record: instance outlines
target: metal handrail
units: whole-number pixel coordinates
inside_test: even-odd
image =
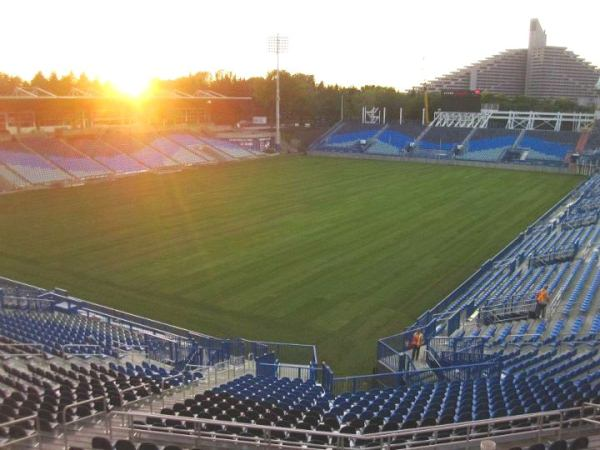
[[[66,422],[66,414],[67,410],[75,408],[75,407],[91,403],[102,400],[104,405],[104,413],[108,413],[108,397],[104,395],[93,398],[77,402],[75,402],[65,406],[62,413],[63,419],[63,426],[70,425],[79,421],[88,419],[92,417],[103,413],[98,411],[98,413],[68,422]],[[123,394],[132,391],[137,390],[141,388],[145,388],[149,389],[151,386],[147,383],[142,383],[142,384],[118,390],[119,396],[121,403],[121,407],[129,407],[138,402],[148,400],[151,394],[136,400],[128,401],[126,404]],[[181,386],[175,386],[164,390],[164,382],[184,374],[178,374],[162,379],[161,382],[161,395],[165,394],[180,387]]]
[[[104,357],[108,356],[104,353],[72,353],[64,348],[71,347],[76,347],[85,346],[89,347],[102,348],[102,346],[95,344],[61,344],[61,351],[67,356],[76,357],[89,356]]]
[[[63,420],[62,424],[64,437],[65,448],[68,448],[68,426],[79,422],[84,421],[105,413],[106,420],[105,424],[107,435],[112,433],[109,417],[108,397],[104,395],[90,399],[66,405],[62,412],[62,416]],[[98,401],[103,401],[103,411],[67,422],[66,419],[66,411],[86,404],[92,403]],[[136,403],[144,401],[153,400],[151,394],[142,398],[125,403],[123,396],[124,393],[142,388],[142,387],[149,388],[149,384],[145,383],[137,386],[133,386],[118,391],[121,402],[121,406],[117,409],[113,410],[112,413],[123,412],[119,408],[129,408]],[[164,383],[161,383],[161,391],[160,396],[163,397],[171,392],[180,388],[182,386],[175,386],[163,391]],[[167,378],[175,378],[183,374],[178,374]],[[195,373],[196,371],[191,372]]]
[[[183,381],[185,381],[185,375],[183,371],[180,373],[168,376],[161,379],[161,391],[164,387],[164,385],[166,381],[183,377]],[[202,369],[197,369],[195,370],[189,371],[192,375],[192,382],[194,381],[193,374],[199,373],[202,374]],[[187,368],[190,365],[186,365]],[[212,366],[207,366],[210,367]]]
[[[505,338],[516,337],[523,337],[532,336],[536,336],[538,337],[543,335],[544,334],[536,333],[528,333],[524,334],[510,334],[505,337]]]
[[[137,417],[154,418],[162,420],[173,420],[183,423],[194,423],[194,429],[189,429],[190,437],[215,436],[219,432],[198,430],[197,426],[202,424],[251,429],[266,432],[269,437],[271,431],[282,432],[300,433],[312,436],[320,436],[330,438],[335,442],[341,443],[347,440],[378,440],[389,443],[394,439],[405,437],[411,438],[415,433],[424,434],[433,434],[435,445],[446,438],[457,444],[456,436],[444,438],[438,437],[439,432],[467,428],[464,440],[471,440],[480,436],[494,435],[494,430],[490,426],[517,421],[528,420],[529,425],[518,426],[512,425],[513,430],[540,432],[545,429],[561,429],[566,424],[583,420],[586,412],[591,408],[595,412],[600,406],[592,403],[587,403],[582,406],[544,412],[532,413],[466,422],[456,423],[411,429],[371,433],[359,435],[336,432],[329,432],[263,425],[249,424],[239,422],[192,418],[180,416],[134,412],[113,412],[112,415],[126,417],[129,424],[127,428],[131,433],[134,429],[133,419]],[[156,431],[152,424],[142,426],[158,435],[173,436],[169,431]],[[579,412],[578,417],[566,418],[565,414],[571,412]],[[487,432],[478,431],[483,426],[487,426]],[[556,418],[548,422],[544,420],[552,417]],[[538,423],[532,424],[533,418]],[[232,435],[227,435],[229,442]],[[278,439],[278,441],[285,441],[285,439]],[[270,441],[270,437],[264,438]]]
[[[41,448],[41,440],[39,440],[39,432],[40,428],[39,423],[39,418],[37,414],[29,416],[11,420],[7,422],[0,423],[0,428],[6,428],[23,422],[34,421],[35,425],[35,432],[24,437],[11,440],[0,444],[0,448],[11,446],[15,444],[35,437],[38,438],[39,448]]]
[[[9,295],[5,295],[3,300],[17,301],[17,302],[21,301],[34,302],[53,304],[54,302],[53,300],[49,299],[34,297],[23,296]],[[8,309],[15,309],[13,308],[6,308],[6,306],[2,304],[2,307]]]
[[[78,418],[69,422],[66,421],[67,411],[75,408],[79,406],[85,405],[93,402],[102,401],[103,403],[103,412],[106,413],[108,412],[108,404],[107,399],[105,395],[82,401],[76,402],[70,404],[65,406],[62,411],[62,422],[64,439],[65,449],[68,448],[68,426],[76,423],[90,419],[90,418],[102,413],[100,412],[86,416]]]
[[[241,339],[242,342],[261,344],[269,346],[270,345],[280,345],[298,348],[312,349],[313,360],[316,364],[318,362],[316,345],[312,344],[293,343],[285,342],[268,341],[260,340],[255,340]]]
[[[217,381],[217,377],[219,369],[218,368],[219,365],[223,365],[225,363],[222,361],[212,365],[200,365],[186,364],[183,370],[188,370],[188,368],[195,368],[190,371],[192,374],[199,373],[203,375],[202,379],[208,382],[211,376],[210,373],[211,370],[214,370],[214,376],[215,384]],[[242,363],[245,367],[245,357],[240,357]],[[234,376],[235,374],[235,363],[231,364],[230,364],[234,369]],[[224,366],[222,370],[226,370]],[[206,379],[204,376],[206,373]]]
[[[436,357],[435,358],[434,350],[427,347],[425,353],[430,356],[437,365],[439,367],[441,367],[441,365]]]

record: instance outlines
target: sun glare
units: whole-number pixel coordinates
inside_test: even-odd
[[[122,74],[122,76],[116,77],[112,80],[112,82],[117,90],[122,94],[128,96],[134,97],[138,97],[145,93],[149,88],[150,81],[143,77],[132,74]]]

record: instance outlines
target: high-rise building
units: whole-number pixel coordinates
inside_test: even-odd
[[[530,21],[529,44],[528,49],[514,49],[505,51],[436,79],[428,83],[429,90],[456,89],[479,89],[483,91],[508,95],[524,95],[540,98],[568,98],[584,105],[594,104],[596,95],[595,85],[600,75],[600,69],[564,47],[546,46],[546,35],[537,18]]]

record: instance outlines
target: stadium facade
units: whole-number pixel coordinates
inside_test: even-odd
[[[550,46],[546,45],[546,34],[537,18],[530,21],[529,46],[525,49],[510,49],[438,78],[428,83],[431,90],[456,89],[480,89],[487,92],[509,95],[524,95],[539,98],[566,98],[574,100],[583,105],[590,105],[596,102],[595,86],[600,76],[600,69],[576,54],[564,47]]]

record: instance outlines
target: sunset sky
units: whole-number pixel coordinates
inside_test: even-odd
[[[281,58],[282,68],[290,71],[314,74],[318,80],[346,85],[382,84],[404,89],[508,48],[523,48],[527,46],[529,18],[538,17],[547,32],[549,45],[565,46],[600,67],[598,23],[600,8],[596,1],[516,1],[492,2],[459,0],[451,2],[383,1],[321,1],[222,0],[216,1],[148,0],[19,0],[3,2],[2,10],[0,71],[29,78],[37,71],[86,73],[130,90],[138,89],[154,77],[171,78],[198,71],[230,70],[242,76],[263,75],[274,66],[274,56],[267,53],[267,37],[278,32],[290,38],[289,52]]]

